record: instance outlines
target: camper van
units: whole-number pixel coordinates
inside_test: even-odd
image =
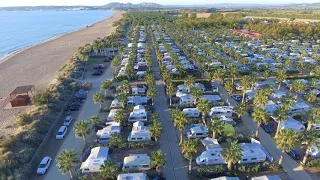
[[[122,170],[125,171],[146,171],[150,169],[150,157],[146,154],[130,154],[130,155],[124,158],[123,166]]]
[[[121,108],[122,107],[122,103],[121,103],[116,99],[114,99],[111,103],[110,108]]]
[[[115,117],[116,112],[120,110],[121,109],[111,109],[107,118],[107,121],[115,121],[114,117]]]
[[[201,138],[208,137],[209,132],[207,127],[205,125],[201,124],[194,124],[190,126],[190,130],[187,134],[187,136],[189,139],[194,138]]]
[[[305,126],[301,123],[290,116],[288,116],[288,120],[283,122],[281,122],[280,127],[280,129],[291,129],[293,131],[297,132],[301,132],[305,131]]]
[[[236,122],[231,118],[224,115],[222,115],[221,114],[220,119],[222,122],[222,124],[231,124],[233,126],[237,125],[236,124]]]
[[[196,108],[184,108],[183,111],[186,115],[188,118],[196,118],[200,116],[200,111]]]
[[[145,106],[139,105],[138,105],[133,108],[133,112],[130,113],[128,120],[130,122],[143,121],[147,121],[147,113],[144,107]]]
[[[121,132],[121,127],[119,123],[113,123],[108,126],[102,129],[97,131],[96,136],[98,137],[96,141],[98,143],[105,143],[109,142],[110,137],[114,134],[120,134]]]
[[[232,117],[233,111],[233,106],[218,106],[211,108],[211,109],[209,113],[209,116],[217,116],[219,117],[223,115],[227,117]]]
[[[289,112],[290,115],[295,114],[300,114],[306,112],[310,110],[310,106],[302,102],[298,103],[296,103],[294,107],[290,107]]]
[[[142,105],[146,105],[148,101],[148,98],[145,96],[128,96],[127,99],[128,97],[127,105],[130,106]]]
[[[147,141],[151,140],[150,133],[150,127],[148,126],[144,126],[144,123],[140,121],[138,121],[134,123],[133,124],[132,130],[127,140],[130,141]]]
[[[226,164],[226,162],[222,156],[221,155],[222,148],[218,150],[214,149],[210,149],[205,151],[201,153],[201,155],[196,158],[196,163],[199,165],[213,165],[222,164]]]
[[[192,105],[194,103],[194,99],[193,96],[190,95],[190,94],[186,94],[180,97],[180,105]]]
[[[117,180],[149,180],[149,179],[145,173],[129,173],[127,174],[120,174],[117,176]]]
[[[218,95],[203,95],[199,98],[204,99],[205,99],[214,104],[223,102],[220,96]]]
[[[82,173],[89,173],[100,172],[100,168],[109,157],[109,149],[110,148],[101,146],[102,147],[96,147],[91,149],[91,152],[88,158],[82,163],[80,168],[82,171]]]
[[[242,151],[242,157],[240,161],[238,162],[241,164],[255,163],[264,162],[266,159],[266,154],[262,149],[260,144],[246,143],[242,143],[241,145],[240,143],[240,148]]]

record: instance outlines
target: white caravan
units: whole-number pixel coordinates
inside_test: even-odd
[[[145,173],[128,173],[126,174],[120,174],[117,176],[117,180],[149,180],[149,179]]]
[[[96,147],[91,149],[91,152],[89,156],[86,160],[86,161],[82,163],[80,168],[82,171],[82,173],[89,173],[100,172],[100,168],[104,163],[109,157],[108,155],[109,153],[109,149],[110,148],[101,146],[102,147]]]
[[[256,163],[263,162],[265,161],[267,156],[266,155],[264,151],[262,149],[260,144],[248,143],[242,143],[241,145],[240,143],[240,148],[242,151],[242,157],[240,161],[238,162],[241,164]]]
[[[183,111],[186,115],[187,117],[192,118],[196,118],[200,116],[200,111],[196,108],[184,108]]]
[[[150,157],[146,154],[130,154],[130,155],[124,158],[123,166],[122,170],[125,171],[146,171],[150,169]]]
[[[147,121],[147,113],[144,106],[140,105],[138,105],[133,108],[133,112],[130,113],[128,120],[130,122],[143,121]]]
[[[280,127],[280,129],[291,129],[293,131],[297,132],[301,132],[305,131],[305,126],[300,122],[289,116],[288,115],[288,120],[283,122],[281,122]]]
[[[222,164],[226,164],[226,162],[222,156],[221,155],[221,151],[218,151],[218,152],[213,149],[209,149],[201,153],[201,155],[196,158],[196,163],[199,165],[213,165]]]
[[[219,117],[223,115],[227,117],[232,117],[233,111],[233,106],[215,106],[217,107],[212,107],[209,113],[209,116],[217,116]]]
[[[117,123],[113,122],[113,123],[106,127],[102,129],[97,131],[96,136],[98,137],[96,141],[98,143],[105,143],[109,142],[110,137],[114,134],[120,134],[121,132],[121,127],[119,123]]]
[[[192,126],[191,124],[190,130],[191,131],[187,132],[187,136],[189,139],[192,138],[201,138],[208,137],[209,132],[207,127],[205,125],[201,124],[193,124]]]
[[[298,114],[306,112],[310,110],[310,106],[302,102],[298,103],[296,103],[294,107],[290,107],[289,114]]]

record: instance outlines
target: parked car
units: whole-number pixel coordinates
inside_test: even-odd
[[[72,111],[78,111],[79,110],[81,106],[77,105],[71,105],[70,107],[69,105],[69,110]]]
[[[52,158],[47,156],[48,157],[44,157],[41,161],[37,169],[37,173],[38,175],[42,175],[46,173],[46,172],[50,166],[52,161]]]
[[[261,126],[267,134],[268,132],[269,134],[273,132],[273,130],[268,124],[262,123]]]
[[[242,99],[242,95],[234,94],[231,95],[231,96],[234,100],[239,101],[243,100]]]
[[[69,108],[71,106],[81,106],[81,103],[79,102],[73,102],[69,104]]]
[[[63,126],[69,126],[71,123],[73,119],[72,116],[67,116],[64,121]]]
[[[101,69],[97,69],[93,71],[92,75],[102,75],[103,71]]]
[[[67,132],[67,128],[68,130],[67,126],[61,126],[58,131],[56,135],[56,139],[61,140],[59,139],[63,139]]]
[[[290,150],[288,154],[295,160],[299,160],[301,158],[301,154],[296,150],[291,150],[291,152]]]

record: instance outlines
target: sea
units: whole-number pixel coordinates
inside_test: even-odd
[[[112,11],[0,11],[0,60],[12,53],[13,53],[22,49],[30,46],[35,45],[48,40],[56,36],[60,35],[80,29],[89,26],[94,23],[100,21],[109,17],[115,13]]]

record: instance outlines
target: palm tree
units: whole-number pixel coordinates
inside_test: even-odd
[[[106,160],[105,160],[103,165],[101,165],[100,170],[100,175],[102,179],[110,179],[108,180],[114,179],[116,178],[117,174],[119,171],[119,166],[114,162],[110,159]]]
[[[231,64],[229,67],[228,72],[230,76],[232,81],[232,86],[234,83],[234,77],[235,79],[238,75],[239,74],[238,69],[234,64]]]
[[[255,73],[253,73],[249,76],[250,78],[251,91],[253,89],[255,82],[256,84],[259,80],[259,74]]]
[[[100,106],[100,110],[102,108],[102,104],[104,101],[104,95],[100,92],[98,92],[94,94],[93,99],[93,100],[95,104],[99,103]]]
[[[160,151],[162,150],[159,150],[152,152],[150,159],[151,163],[151,167],[156,169],[156,170],[158,173],[159,176],[161,172],[161,168],[163,168],[166,164],[167,160],[166,158],[166,154],[162,152]]]
[[[199,140],[197,139],[187,139],[189,140],[185,140],[182,144],[181,148],[185,158],[189,160],[189,173],[191,173],[192,167],[192,161],[195,155],[198,151],[199,144]]]
[[[233,93],[233,86],[232,81],[228,80],[227,79],[224,85],[225,88],[229,94],[229,95]]]
[[[286,70],[284,69],[278,69],[276,72],[275,77],[276,75],[276,80],[278,84],[278,90],[280,90],[281,84],[281,82],[285,80],[286,78]]]
[[[223,126],[224,126],[220,118],[221,117],[213,117],[215,118],[211,118],[208,122],[207,125],[208,123],[208,128],[212,133],[212,138],[215,139],[216,139],[217,135],[221,135],[223,132]]]
[[[203,93],[203,92],[199,87],[195,86],[191,86],[190,90],[190,94],[193,96],[194,100],[194,104],[196,105],[198,100],[201,96]]]
[[[308,130],[310,131],[305,131],[302,135],[301,139],[304,143],[306,147],[306,149],[305,154],[303,159],[302,164],[305,164],[307,162],[308,158],[308,154],[312,145],[317,145],[318,143],[319,135],[320,135],[319,131],[315,130]]]
[[[184,80],[185,84],[189,87],[190,90],[191,88],[191,86],[195,83],[195,79],[192,75],[188,75],[185,80],[185,82]]]
[[[239,119],[240,118],[241,118],[242,115],[246,113],[247,113],[248,109],[246,105],[247,104],[241,103],[239,104],[235,107],[235,111],[237,114]]]
[[[260,107],[256,107],[258,108],[255,108],[253,113],[252,114],[253,120],[258,124],[255,136],[258,137],[259,133],[259,128],[260,128],[262,123],[267,123],[269,119],[268,120],[267,113],[264,108]]]
[[[101,90],[104,90],[105,94],[106,97],[107,95],[107,90],[111,88],[113,84],[113,81],[111,80],[105,80],[107,81],[103,81],[100,87]]]
[[[100,120],[98,116],[91,116],[90,118],[90,122],[91,122],[93,126],[98,126],[100,124]]]
[[[172,97],[175,92],[175,89],[173,83],[170,81],[166,86],[166,93],[169,95],[170,99],[170,107],[172,104]]]
[[[76,126],[74,130],[75,130],[75,134],[77,138],[82,138],[85,144],[86,144],[86,140],[85,137],[89,132],[89,123],[85,120],[80,120],[82,121],[78,121],[76,124]]]
[[[242,158],[242,154],[241,150],[237,144],[237,141],[231,141],[229,138],[227,141],[227,145],[225,146],[221,152],[222,157],[224,158],[227,163],[227,166],[230,172],[233,168],[233,164],[237,163]]]
[[[151,137],[153,137],[158,144],[158,140],[162,133],[163,133],[163,129],[160,122],[158,121],[160,120],[154,120],[152,125],[150,127],[150,133]]]
[[[304,96],[305,99],[309,102],[315,102],[317,98],[315,94],[316,93],[314,93],[310,91],[311,92],[307,92]]]
[[[121,103],[122,107],[122,108],[126,108],[125,107],[128,101],[127,95],[124,93],[120,94],[117,96],[118,101]]]
[[[153,121],[159,121],[160,119],[159,115],[157,114],[151,114],[150,120],[151,119]]]
[[[287,153],[294,149],[295,147],[294,142],[295,144],[296,139],[298,138],[297,134],[290,129],[284,129],[280,131],[277,137],[275,137],[275,142],[278,148],[282,150],[282,152],[281,156],[279,160],[279,163],[281,166],[282,162],[284,153],[287,152]]]
[[[304,90],[304,86],[305,86],[303,82],[298,80],[299,81],[293,81],[291,84],[291,89],[289,90],[292,90],[294,92],[299,93],[303,91]],[[297,94],[296,95],[297,97]]]
[[[201,112],[202,116],[202,121],[203,119],[204,125],[205,123],[206,125],[205,120],[207,113],[209,113],[211,105],[211,104],[208,100],[204,99],[200,99],[198,103],[197,104],[197,109]]]
[[[320,108],[318,107],[312,107],[311,110],[308,111],[305,116],[307,116],[304,118],[306,118],[308,123],[307,127],[307,131],[310,131],[312,129],[312,125],[320,122]]]
[[[259,89],[255,95],[254,94],[253,104],[257,106],[257,107],[261,107],[265,105],[268,101],[268,95],[269,95],[265,90],[261,89],[260,90]]]
[[[57,165],[58,169],[63,173],[61,174],[67,174],[65,173],[69,172],[71,180],[72,179],[73,179],[73,171],[76,165],[79,161],[79,160],[75,151],[73,150],[64,150],[63,152],[58,155],[57,160],[58,161]]]
[[[117,148],[122,148],[126,147],[126,143],[123,138],[122,138],[120,134],[112,134],[107,145],[110,148],[114,148],[119,147]]]
[[[221,68],[217,68],[214,72],[213,76],[214,78],[215,79],[221,83],[224,84],[224,81],[225,73]]]
[[[180,131],[180,145],[183,141],[183,131],[188,123],[188,120],[185,113],[182,111],[177,110],[173,110],[171,114],[172,118],[174,122],[173,122],[175,127]]]
[[[285,120],[286,122],[288,118],[288,114],[289,110],[285,104],[281,104],[279,108],[277,109],[275,113],[276,115],[276,120],[278,124],[277,125],[276,135],[274,136],[278,136],[278,135],[280,131],[280,127],[281,123],[285,122]]]
[[[148,87],[152,87],[155,83],[155,78],[153,74],[149,73],[145,76],[144,75],[144,80],[146,83]]]
[[[311,89],[316,89],[318,86],[318,80],[315,78],[313,78],[309,81],[309,85]]]
[[[130,85],[128,80],[124,80],[120,83],[122,84],[118,87],[120,88],[122,93],[127,94],[130,90]]]
[[[120,125],[125,125],[127,121],[127,117],[125,111],[122,109],[120,109],[116,111],[114,118],[116,122],[122,124]]]
[[[246,75],[242,77],[241,82],[240,81],[242,88],[243,86],[243,91],[242,89],[243,92],[242,103],[244,103],[244,99],[247,87],[249,86],[250,82],[250,77]]]
[[[156,88],[152,87],[148,89],[147,93],[147,97],[150,99],[152,99],[152,107],[154,104],[154,97],[155,99],[157,95],[157,91]]]

